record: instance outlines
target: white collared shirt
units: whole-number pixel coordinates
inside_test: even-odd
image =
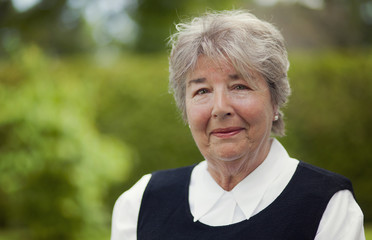
[[[207,170],[207,165],[206,161],[199,163],[192,171],[189,190],[189,199],[190,209],[195,221],[199,221],[210,226],[219,226],[233,224],[250,218],[261,211],[273,202],[277,198],[287,185],[292,177],[298,165],[298,161],[289,157],[285,149],[278,141],[274,139],[269,153],[264,162],[230,191],[225,191],[216,183]],[[363,213],[349,190],[343,190],[336,193],[331,199],[322,217],[315,240],[322,240],[339,239],[348,240],[364,240]],[[137,223],[140,206],[143,193],[151,177],[150,174],[144,176],[130,189],[120,196],[115,205],[113,213],[111,240],[117,240],[121,239],[130,240],[136,240]]]

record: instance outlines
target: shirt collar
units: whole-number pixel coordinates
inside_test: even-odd
[[[283,146],[274,138],[269,152],[266,158],[261,165],[260,165],[237,185],[231,192],[237,204],[244,214],[246,219],[249,219],[260,202],[270,185],[281,173],[287,166],[289,157]],[[195,167],[192,173],[190,185],[190,191],[189,200],[190,206],[193,211],[194,221],[198,220],[210,210],[222,196],[226,191],[220,187],[211,176],[207,170],[207,164],[205,160]]]
[[[191,177],[190,185],[189,198],[190,207],[193,211],[194,221],[197,221],[209,211],[221,197],[225,192],[214,180],[209,173],[207,169],[207,164],[205,160],[196,166],[193,171]]]
[[[286,167],[287,161],[286,161],[289,157],[286,151],[282,145],[274,138],[269,153],[264,161],[250,174],[237,185],[232,191],[235,199],[238,205],[245,215],[246,219],[248,219],[252,216],[254,211],[259,204],[265,193],[269,187],[272,182],[277,178]]]

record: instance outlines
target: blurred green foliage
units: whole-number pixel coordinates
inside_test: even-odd
[[[107,239],[110,231],[110,219],[113,205],[118,196],[136,182],[142,175],[155,170],[182,166],[200,162],[202,158],[186,126],[177,112],[173,99],[168,93],[168,66],[166,54],[120,54],[118,59],[110,64],[100,65],[88,56],[73,56],[56,59],[45,56],[39,48],[31,46],[9,54],[10,59],[0,62],[0,213],[0,239],[3,234],[8,239]],[[354,49],[349,51],[305,52],[290,52],[291,59],[290,80],[293,90],[288,107],[284,109],[287,123],[287,136],[280,139],[293,157],[345,175],[353,181],[356,197],[368,221],[372,220],[372,198],[370,194],[372,183],[370,176],[372,166],[370,158],[372,152],[369,137],[372,133],[371,125],[372,113],[369,106],[372,99],[372,77],[369,68],[372,64],[371,49],[360,50]]]
[[[345,50],[330,51],[296,52],[291,55],[291,67],[289,75],[293,93],[286,111],[287,123],[287,137],[282,140],[292,156],[316,165],[344,175],[352,180],[357,200],[364,212],[366,221],[372,221],[372,196],[370,192],[372,185],[371,170],[372,142],[370,138],[372,134],[372,127],[371,123],[372,115],[371,105],[372,101],[372,75],[370,70],[372,65],[372,49],[343,49]]]
[[[293,92],[285,112],[288,135],[280,140],[293,157],[342,174],[352,180],[357,198],[368,222],[372,221],[371,141],[372,129],[370,122],[372,118],[372,76],[370,69],[372,65],[370,1],[344,1],[324,0],[324,8],[316,10],[307,8],[300,4],[280,4],[264,9],[251,0],[178,0],[136,0],[115,14],[129,15],[137,27],[129,34],[134,36],[131,43],[117,43],[112,39],[102,45],[93,31],[103,22],[88,23],[87,13],[105,1],[42,0],[26,11],[17,11],[10,0],[2,0],[0,4],[0,239],[109,239],[110,221],[113,204],[119,195],[133,185],[142,175],[156,170],[193,164],[203,160],[189,132],[178,113],[172,98],[168,93],[168,65],[165,50],[166,40],[172,30],[174,22],[202,13],[207,9],[218,10],[236,8],[254,9],[254,13],[264,19],[273,20],[283,32],[289,46],[298,50],[290,53],[291,67],[289,74]],[[116,44],[116,49],[126,49],[133,53],[116,52],[112,58],[102,55],[97,62],[89,53],[100,47],[104,49]],[[332,46],[344,48],[323,51]],[[116,17],[110,15],[103,21]],[[302,49],[313,48],[312,52]]]
[[[112,2],[104,0],[79,1],[63,0],[39,0],[35,1],[15,0],[0,0],[0,55],[8,50],[17,48],[23,43],[36,43],[51,54],[60,55],[92,52],[99,48],[111,46],[136,52],[161,52],[165,50],[167,39],[174,28],[174,23],[202,14],[207,10],[245,9],[252,10],[259,17],[275,23],[283,33],[290,47],[324,47],[335,46],[340,47],[369,46],[372,40],[372,0],[345,0],[341,1],[329,0],[310,1],[306,0],[289,1],[285,0],[176,0],[116,0]],[[17,5],[29,6],[22,10]]]
[[[0,229],[12,229],[17,232],[24,229],[18,239],[103,239],[98,236],[108,235],[110,211],[105,205],[106,197],[113,182],[124,179],[129,167],[130,151],[123,143],[100,132],[95,123],[97,103],[99,99],[100,82],[85,64],[89,61],[74,59],[55,60],[47,57],[36,47],[31,46],[13,53],[8,61],[0,63],[0,222]]]
[[[0,3],[0,55],[5,54],[8,49],[15,49],[21,46],[23,42],[28,44],[36,42],[39,46],[43,46],[44,50],[54,54],[68,54],[85,51],[91,51],[94,45],[81,13],[68,7],[68,0],[41,0],[33,7],[27,11],[23,12],[18,12],[14,7],[11,0],[2,0]]]
[[[136,6],[129,9],[129,14],[136,23],[137,27],[136,35],[134,43],[134,50],[138,52],[157,52],[165,50],[167,39],[172,31],[174,33],[174,22],[179,22],[181,18],[183,21],[186,16],[202,14],[206,9],[221,10],[229,9],[234,6],[242,6],[242,0],[237,0],[233,1],[229,0],[176,0],[178,1],[170,0],[137,0]],[[250,3],[250,0],[246,0],[246,3]]]
[[[143,174],[151,172],[157,169],[172,168],[192,164],[200,161],[201,156],[192,138],[188,128],[184,123],[177,111],[173,98],[168,92],[168,69],[167,54],[147,54],[145,55],[126,55],[115,64],[109,67],[107,74],[106,85],[101,94],[102,99],[98,116],[98,123],[101,131],[119,138],[130,146],[133,152],[133,168],[128,182],[118,187],[119,193],[133,185]]]
[[[366,225],[365,228],[365,234],[366,240],[372,240],[372,227],[370,225]]]

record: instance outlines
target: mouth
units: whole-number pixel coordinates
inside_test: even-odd
[[[234,136],[238,134],[242,131],[244,130],[244,128],[238,127],[229,127],[227,128],[222,128],[214,129],[211,133],[211,135],[220,138],[228,138]]]

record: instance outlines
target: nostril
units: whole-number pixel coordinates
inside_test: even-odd
[[[220,113],[222,114],[217,113],[213,114],[213,117],[216,118],[224,118],[228,116],[232,116],[232,113],[230,112],[226,112],[228,113]]]

